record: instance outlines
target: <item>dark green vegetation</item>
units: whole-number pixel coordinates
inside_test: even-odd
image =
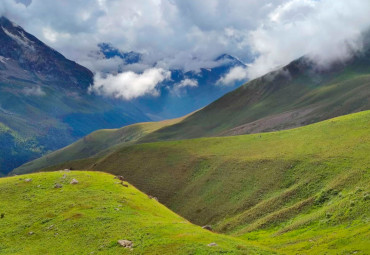
[[[274,252],[252,245],[246,241],[223,235],[213,233],[194,225],[172,212],[164,206],[139,191],[129,184],[125,187],[111,175],[98,172],[62,172],[32,174],[19,177],[0,178],[0,188],[1,194],[8,194],[0,197],[0,254],[218,254],[222,253],[231,254],[270,254]],[[119,246],[117,241],[122,239],[133,241],[133,250]],[[79,183],[73,185],[69,183],[74,177]],[[55,183],[61,184],[63,188],[54,188]],[[213,242],[218,244],[213,247],[206,246]],[[27,182],[29,178],[33,179]]]
[[[100,98],[85,94],[78,94],[51,86],[43,87],[43,91],[46,95],[32,95],[22,94],[25,86],[16,82],[4,84],[0,82],[0,148],[5,148],[0,151],[0,172],[5,174],[22,164],[65,146],[90,133],[97,129],[109,127],[116,127],[148,119],[133,107],[115,106],[111,103]],[[132,110],[131,114],[127,114],[128,109]]]
[[[218,232],[225,233],[268,246],[284,253],[317,254],[331,253],[340,254],[366,254],[370,252],[370,203],[369,195],[370,135],[370,111],[365,111],[294,129],[276,132],[227,137],[161,142],[118,147],[101,155],[52,167],[46,170],[62,169],[69,166],[78,169],[100,170],[124,175],[128,181],[148,194],[156,196],[171,209],[196,224],[212,224]]]

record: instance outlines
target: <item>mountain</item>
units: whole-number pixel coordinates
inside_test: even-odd
[[[313,123],[334,117],[363,110],[370,109],[370,49],[344,63],[336,63],[324,69],[304,57],[297,60],[278,70],[251,81],[224,96],[177,124],[160,130],[144,138],[145,142],[151,141],[184,139],[208,136],[233,135],[272,131],[297,127]]]
[[[142,54],[136,52],[130,51],[132,52],[124,52],[112,46],[111,44],[107,43],[101,43],[97,45],[99,46],[100,51],[104,56],[106,59],[110,59],[116,57],[117,57],[123,60],[123,65],[134,64],[139,63],[142,58]]]
[[[370,110],[328,120],[299,128],[275,132],[225,137],[217,137],[128,145],[116,145],[104,153],[88,158],[68,162],[42,170],[47,171],[67,168],[105,171],[118,175],[122,175],[131,183],[146,193],[155,196],[170,209],[196,224],[200,225],[211,224],[216,231],[250,242],[257,246],[263,245],[283,254],[366,254],[370,252],[368,216],[370,215],[369,157],[370,145]]]
[[[160,120],[172,118],[176,118],[197,110],[205,106],[241,85],[243,81],[236,82],[228,85],[217,84],[218,81],[230,71],[233,67],[246,67],[246,65],[236,58],[227,54],[223,54],[214,59],[212,68],[201,68],[196,71],[187,71],[180,69],[170,69],[171,75],[170,79],[158,85],[159,91],[159,96],[155,97],[149,95],[130,101],[154,120]],[[106,59],[117,58],[121,59],[121,63],[117,68],[118,73],[124,72],[128,66],[138,64],[144,64],[143,60],[147,56],[136,52],[123,52],[112,45],[108,43],[98,44],[99,48],[99,52],[95,54]],[[180,85],[185,81],[192,81],[191,86],[186,86]],[[155,63],[154,65],[150,67],[155,67]]]
[[[4,17],[0,17],[0,42],[2,46],[0,50],[1,61],[0,66],[0,73],[3,82],[13,82],[14,80],[35,83],[39,82],[53,84],[68,88],[85,91],[93,81],[93,75],[91,71],[67,59],[61,54],[47,46],[32,35],[27,33],[20,27]]]
[[[115,146],[128,146],[127,141],[130,140],[130,144],[204,137],[237,135],[244,134],[274,131],[298,127],[342,115],[370,109],[370,50],[366,50],[347,62],[334,64],[324,69],[303,57],[278,70],[251,81],[224,96],[207,106],[187,116],[181,120],[149,132],[140,132],[135,134],[135,142],[126,136],[127,130],[132,130],[130,126],[119,131],[101,131],[93,134],[75,144],[29,163],[20,167],[16,172],[30,172],[66,161],[90,157],[97,153],[106,153],[109,148]],[[109,139],[104,139],[114,133],[117,138],[113,144]]]
[[[141,121],[146,121],[150,119],[134,105],[128,102],[104,99],[87,93],[87,89],[93,81],[93,75],[91,71],[66,58],[40,41],[6,18],[1,16],[0,21],[0,146],[0,175],[6,174],[14,168],[28,161],[39,157],[51,151],[61,148],[98,129],[107,128],[115,128]]]
[[[125,187],[111,175],[103,173],[91,172],[56,172],[35,174],[19,177],[0,178],[0,189],[5,196],[0,197],[1,210],[0,232],[0,254],[9,254],[132,254],[218,254],[222,253],[233,254],[276,254],[268,249],[256,246],[246,241],[211,232],[194,225],[177,215],[155,200],[144,194],[128,183],[124,182]],[[119,245],[118,240],[127,240],[133,243],[127,248]],[[78,180],[78,184],[69,184],[74,179]],[[56,182],[60,184],[62,188],[54,188]],[[207,246],[211,243],[216,243],[216,246]]]

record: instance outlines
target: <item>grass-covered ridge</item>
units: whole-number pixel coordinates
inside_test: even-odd
[[[48,173],[41,173],[5,178],[0,178],[0,189],[1,193],[0,200],[0,254],[217,254],[221,253],[236,254],[269,254],[273,251],[250,245],[245,241],[223,235],[215,234],[191,223],[172,212],[155,200],[142,193],[130,184],[126,187],[120,184],[120,180],[114,179],[112,175],[99,172],[60,171]],[[133,250],[121,247],[116,241],[123,239],[133,241]],[[206,246],[214,241],[218,245],[213,247]],[[78,184],[69,184],[73,178],[77,180]],[[61,184],[63,188],[54,188],[56,183]]]
[[[145,142],[186,139],[212,136],[233,135],[267,132],[299,127],[343,115],[370,109],[370,49],[367,50],[345,63],[336,63],[324,70],[311,61],[304,57],[296,60],[282,68],[250,81],[237,89],[229,93],[187,118],[183,121],[156,131],[143,138]]]
[[[210,138],[141,144],[120,148],[105,155],[67,163],[63,165],[49,168],[49,170],[67,167],[101,170],[124,175],[128,181],[147,193],[155,196],[171,209],[193,222],[201,225],[211,224],[219,231],[267,245],[283,252],[310,254],[362,252],[364,254],[370,252],[369,234],[370,204],[369,194],[370,172],[370,110],[332,119],[296,129],[268,133],[228,137]]]
[[[185,117],[155,122],[146,122],[129,125],[118,129],[104,129],[96,131],[88,135],[74,143],[68,146],[25,164],[17,168],[14,172],[21,173],[28,173],[53,165],[59,164],[67,161],[85,158],[96,155],[109,153],[109,151],[113,151],[120,147],[124,147],[133,144],[143,137],[150,133],[170,125],[176,124],[188,116],[183,116]],[[0,127],[0,136],[1,134],[1,125]]]

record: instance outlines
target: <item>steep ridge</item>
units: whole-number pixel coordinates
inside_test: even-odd
[[[9,81],[20,79],[28,80],[33,82],[40,81],[66,87],[72,87],[83,91],[87,89],[89,85],[93,83],[93,75],[91,71],[84,67],[70,60],[66,59],[63,55],[49,47],[32,35],[23,30],[22,28],[4,17],[0,17],[0,43],[3,47],[0,47],[1,65],[0,71],[2,78]]]
[[[213,233],[194,225],[177,215],[155,200],[142,193],[131,185],[125,182],[125,186],[111,175],[97,172],[63,172],[41,173],[19,177],[0,178],[0,191],[7,196],[0,196],[0,230],[0,254],[157,254],[273,254],[273,251],[252,245],[245,241],[223,235]],[[127,240],[132,242],[132,247],[126,248],[120,246],[117,240]],[[77,180],[78,184],[70,184],[73,179]],[[211,243],[216,243],[216,246],[207,246]],[[57,182],[60,188],[54,188]]]
[[[179,123],[159,130],[143,138],[143,142],[184,139],[209,136],[232,135],[263,132],[293,128],[313,123],[334,117],[359,111],[370,109],[370,49],[345,63],[337,63],[323,69],[304,57],[292,62],[283,68],[251,81],[222,97],[218,100]]]
[[[369,236],[370,232],[368,221],[370,215],[369,192],[370,111],[365,111],[290,130],[267,133],[237,136],[151,143],[128,146],[118,149],[100,157],[94,157],[65,163],[45,170],[52,170],[70,167],[77,169],[102,170],[112,173],[124,175],[130,183],[147,193],[156,196],[168,207],[196,224],[212,224],[217,230],[270,246],[283,252],[321,254],[333,251],[337,253],[369,252]]]

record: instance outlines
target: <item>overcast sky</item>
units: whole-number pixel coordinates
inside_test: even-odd
[[[37,37],[66,56],[88,67],[97,73],[103,70],[114,70],[119,63],[118,59],[106,60],[100,59],[91,52],[97,51],[97,43],[107,42],[124,51],[135,51],[144,53],[144,63],[140,65],[128,66],[126,71],[130,71],[131,77],[146,70],[146,75],[153,73],[153,64],[157,63],[154,67],[156,80],[163,80],[158,75],[166,76],[170,68],[182,68],[186,70],[196,70],[200,68],[212,67],[214,58],[223,53],[230,54],[250,64],[247,69],[232,70],[222,81],[231,81],[235,78],[254,78],[285,64],[307,53],[318,62],[324,65],[334,60],[348,58],[353,51],[361,49],[361,34],[370,27],[370,0],[205,0],[51,0],[0,0],[0,15],[5,15]]]

